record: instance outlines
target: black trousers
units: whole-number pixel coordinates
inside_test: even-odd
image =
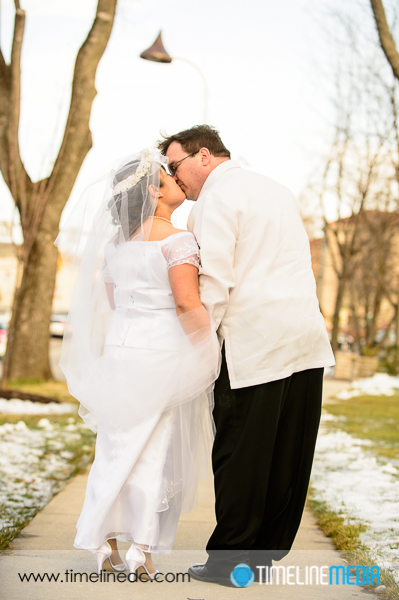
[[[209,570],[230,572],[238,562],[244,562],[253,566],[270,564],[271,559],[280,560],[290,550],[299,527],[306,499],[321,411],[323,368],[312,369],[296,373],[284,379],[240,389],[231,389],[223,348],[221,373],[215,384],[215,397],[214,418],[216,426],[216,434],[212,455],[216,501],[216,514],[217,524],[207,544],[208,559],[207,566]]]

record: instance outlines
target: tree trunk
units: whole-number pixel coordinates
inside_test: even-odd
[[[353,305],[352,303],[351,308],[352,316],[351,314],[354,329],[355,331],[355,338],[354,347],[355,351],[360,351],[361,343],[361,337],[359,319],[356,313],[356,308],[354,304]]]
[[[367,348],[373,347],[375,336],[377,332],[377,324],[381,306],[382,299],[383,295],[381,286],[379,286],[376,292],[373,309],[373,316],[368,328],[367,343]]]
[[[21,284],[16,291],[2,378],[2,389],[6,387],[7,378],[34,378],[47,379],[52,376],[49,363],[49,327],[56,274],[58,251],[53,244],[58,232],[60,218],[83,162],[92,145],[92,138],[89,125],[92,103],[96,94],[95,79],[98,64],[108,43],[113,26],[117,0],[98,0],[95,19],[88,35],[77,55],[73,77],[70,107],[61,145],[50,176],[33,184],[26,171],[20,156],[18,140],[19,134],[21,53],[26,13],[20,8],[18,0],[14,0],[16,8],[11,63],[7,65],[0,49],[0,169],[20,214],[23,237],[24,267]]]
[[[334,355],[338,350],[338,344],[339,322],[339,318],[340,312],[342,305],[346,283],[346,277],[341,277],[339,280],[338,287],[335,304],[332,333],[331,344]]]
[[[386,328],[383,336],[381,340],[375,345],[376,350],[379,350],[383,346],[385,342],[388,338],[391,328],[394,323],[396,319],[396,312],[395,312],[391,320],[388,324]]]
[[[55,283],[58,251],[53,242],[57,234],[58,228],[51,227],[50,218],[46,218],[48,211],[46,210],[23,272],[21,284],[16,292],[13,309],[14,323],[13,334],[10,340],[8,372],[10,379],[27,378],[37,378],[46,380],[52,377],[49,361],[49,327]]]

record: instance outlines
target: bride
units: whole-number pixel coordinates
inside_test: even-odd
[[[89,475],[83,509],[77,524],[75,547],[90,550],[96,558],[99,573],[108,558],[113,570],[125,570],[117,549],[117,540],[132,542],[125,559],[130,572],[148,579],[157,575],[150,553],[171,552],[180,512],[191,510],[196,504],[198,479],[206,474],[208,454],[213,438],[213,384],[220,369],[220,351],[214,326],[199,297],[198,272],[200,261],[199,248],[192,233],[174,228],[171,222],[172,212],[185,201],[185,194],[167,172],[167,159],[154,149],[148,149],[117,163],[90,186],[55,241],[62,253],[73,256],[79,265],[64,337],[60,362],[71,394],[80,401],[79,414],[97,434],[94,462]]]

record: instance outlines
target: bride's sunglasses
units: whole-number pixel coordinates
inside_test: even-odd
[[[168,165],[168,169],[172,175],[173,176],[175,176],[178,168],[178,165],[182,162],[188,158],[193,156],[197,154],[200,151],[196,151],[196,152],[190,154],[178,161],[172,164],[170,164]]]

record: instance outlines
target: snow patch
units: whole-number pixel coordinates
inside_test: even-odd
[[[29,428],[23,420],[15,424],[6,423],[0,426],[0,529],[7,527],[12,527],[32,518],[36,512],[47,504],[54,494],[62,489],[75,467],[69,462],[76,456],[68,448],[81,439],[83,431],[88,431],[85,424],[69,422],[67,428],[43,418],[39,422],[37,428]],[[90,446],[86,445],[87,451],[91,450]]]
[[[333,511],[345,516],[346,522],[355,519],[367,525],[368,530],[360,535],[361,542],[368,548],[377,565],[392,571],[398,583],[399,581],[398,545],[399,533],[399,470],[389,462],[384,464],[383,460],[374,456],[368,447],[372,445],[372,441],[355,438],[341,430],[329,431],[328,426],[330,419],[326,411],[320,427],[312,473],[312,485],[317,500],[326,502]]]
[[[77,405],[70,403],[56,403],[52,402],[48,403],[33,402],[29,400],[13,399],[7,400],[3,398],[0,398],[0,413],[7,414],[22,414],[26,415],[28,414],[32,415],[39,414],[63,414],[77,411]]]
[[[393,376],[383,373],[378,373],[370,378],[366,378],[351,382],[351,388],[347,390],[343,390],[336,395],[336,398],[344,400],[350,399],[350,398],[362,395],[382,395],[389,396],[394,395],[395,391],[399,391],[399,376]]]

